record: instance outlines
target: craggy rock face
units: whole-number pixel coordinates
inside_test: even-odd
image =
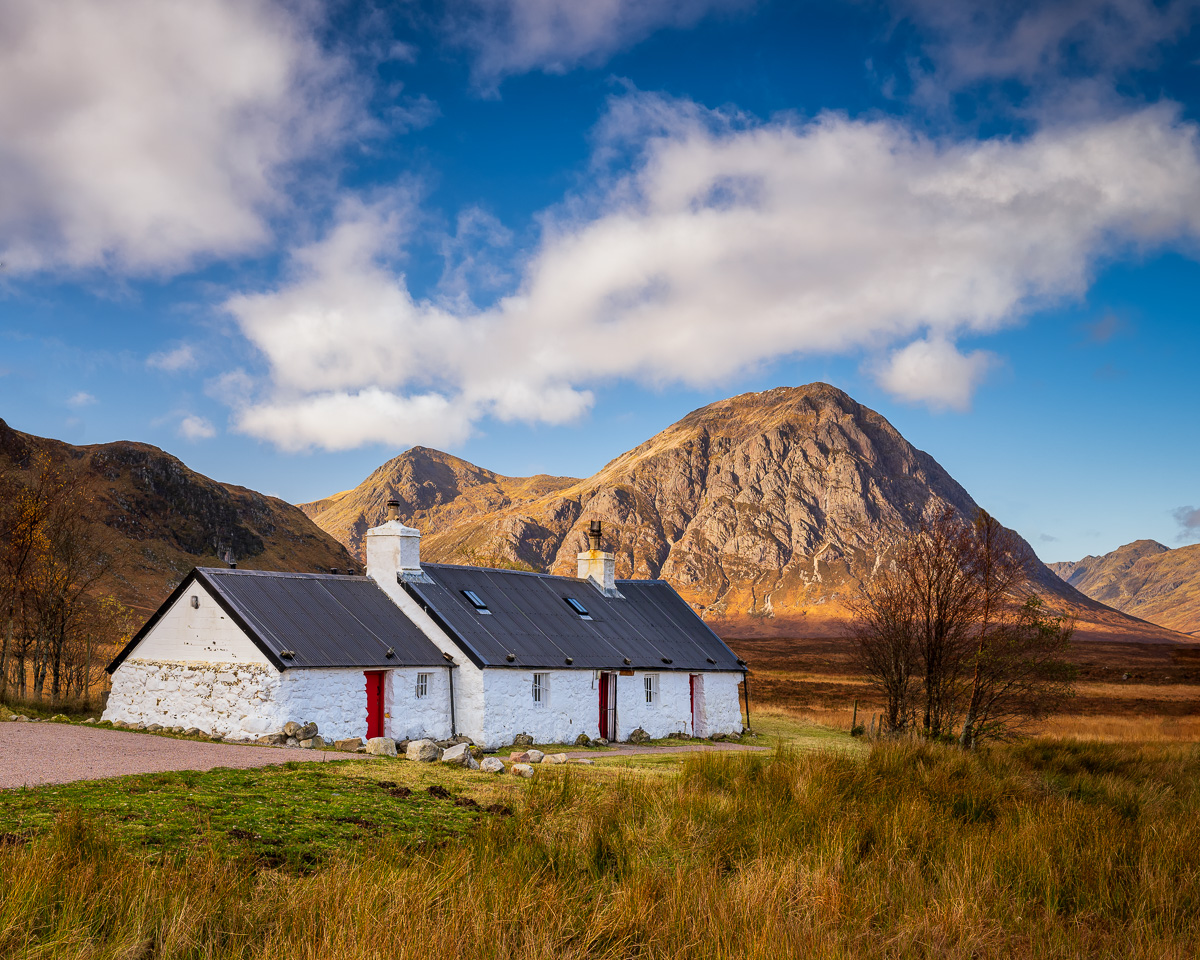
[[[381,521],[388,497],[401,500],[403,521],[422,530],[424,560],[520,567],[574,576],[577,554],[586,547],[589,521],[604,520],[604,548],[616,554],[618,578],[664,578],[724,635],[837,635],[846,631],[845,597],[885,562],[896,543],[917,528],[922,519],[950,507],[969,519],[978,509],[973,499],[933,458],[909,444],[886,419],[830,385],[817,383],[739,396],[701,408],[583,480],[547,477],[517,479],[499,476],[437,451],[416,447],[379,468],[357,488],[302,507],[320,526],[355,551],[360,549],[362,530]],[[1115,617],[1121,630],[1133,622],[1100,608],[1039,565],[1035,577],[1039,589],[1099,620]]]

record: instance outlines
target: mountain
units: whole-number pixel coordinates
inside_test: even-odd
[[[922,517],[949,506],[967,518],[977,512],[974,500],[933,458],[909,444],[886,419],[826,383],[742,395],[700,408],[584,480],[542,476],[523,479],[500,476],[438,451],[416,447],[386,463],[356,488],[301,507],[314,521],[360,556],[363,532],[383,520],[388,498],[400,500],[402,518],[423,531],[423,557],[446,562],[520,566],[541,571],[573,574],[590,519],[604,520],[606,547],[616,553],[618,577],[664,577],[718,630],[728,636],[825,636],[845,633],[847,592],[881,563],[894,543],[917,528]],[[1119,614],[1084,596],[1039,564],[1035,576],[1038,588],[1059,606],[1076,611],[1089,631],[1099,636],[1157,640],[1181,639],[1167,631]]]
[[[1153,540],[1138,540],[1102,556],[1088,556],[1077,562],[1050,563],[1049,568],[1068,583],[1093,599],[1132,615],[1183,633],[1200,636],[1200,544],[1171,549]]]
[[[26,478],[40,456],[83,475],[83,515],[111,530],[114,576],[111,587],[118,599],[144,613],[152,612],[193,566],[221,563],[227,551],[245,568],[306,571],[349,567],[354,563],[343,546],[316,526],[295,506],[239,486],[217,482],[191,470],[178,459],[151,445],[126,441],[80,446],[17,432],[0,419],[0,471],[19,480]]]

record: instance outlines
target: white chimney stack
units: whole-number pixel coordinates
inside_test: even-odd
[[[366,574],[377,582],[391,584],[395,583],[398,575],[403,578],[423,578],[420,557],[420,532],[403,524],[399,519],[399,501],[389,500],[387,504],[387,520],[379,526],[369,529],[366,534]]]
[[[602,524],[601,520],[592,520],[589,529],[589,549],[577,555],[579,579],[591,579],[606,596],[622,598],[615,585],[615,556],[601,550]]]

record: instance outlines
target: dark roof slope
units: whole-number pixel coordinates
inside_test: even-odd
[[[438,648],[418,629],[372,580],[366,577],[200,568],[190,574],[107,669],[112,673],[195,579],[207,586],[227,614],[246,632],[267,658],[279,669],[298,667],[363,667],[444,666],[446,662]],[[285,659],[282,652],[290,651],[294,655]]]
[[[624,599],[605,597],[589,580],[516,571],[427,563],[422,567],[429,582],[404,582],[406,588],[478,666],[545,668],[735,671],[743,670],[735,655],[664,580],[617,581]],[[463,592],[472,591],[487,605],[488,613],[480,613]],[[591,619],[584,619],[566,601],[573,597],[583,605]]]

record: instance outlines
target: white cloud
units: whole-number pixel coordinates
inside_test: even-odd
[[[591,386],[618,378],[707,387],[779,357],[818,353],[880,353],[907,343],[880,371],[881,382],[901,397],[962,408],[987,368],[986,354],[961,355],[953,345],[958,336],[987,334],[1023,318],[1036,307],[1085,293],[1098,261],[1133,250],[1195,241],[1200,231],[1200,158],[1197,129],[1163,106],[1102,121],[1046,128],[1024,140],[946,141],[926,139],[894,120],[857,121],[830,114],[809,122],[752,123],[655,97],[633,96],[618,103],[598,155],[636,157],[632,172],[609,177],[604,188],[546,217],[541,246],[526,263],[518,291],[483,310],[414,300],[393,263],[407,217],[398,201],[347,202],[326,238],[293,252],[290,277],[274,290],[232,298],[226,306],[267,363],[268,375],[239,397],[235,427],[287,447],[456,442],[480,416],[562,423],[589,408]]]
[[[146,361],[147,366],[167,372],[177,372],[195,367],[197,363],[193,348],[188,344],[184,343],[171,349],[150,355]]]
[[[921,25],[925,53],[934,66],[927,73],[917,68],[918,95],[925,100],[945,98],[946,92],[962,89],[981,82],[1015,80],[1032,89],[1045,90],[1066,82],[1073,87],[1094,86],[1100,95],[1112,79],[1131,69],[1152,65],[1166,44],[1183,36],[1200,18],[1200,5],[1193,0],[1038,0],[1022,3],[997,3],[992,0],[893,0],[894,9]]]
[[[878,375],[879,383],[891,393],[907,401],[925,403],[935,408],[946,408],[963,411],[969,408],[973,392],[995,361],[995,357],[983,350],[964,355],[952,344],[943,339],[919,339],[893,353]]]
[[[281,189],[288,164],[336,138],[355,114],[336,62],[318,48],[303,8],[264,0],[191,0],[183,4],[154,0],[8,0],[0,6],[0,214],[0,258],[14,272],[56,268],[116,267],[135,272],[182,268],[200,257],[251,251],[269,237],[266,216],[283,205]]]
[[[685,28],[692,26],[709,13],[752,6],[756,0],[556,0],[462,0],[452,5],[453,12],[447,28],[452,40],[475,51],[473,77],[480,87],[491,92],[504,77],[535,70],[561,74],[576,66],[599,64],[616,52],[640,42],[661,27]]]
[[[94,396],[86,392],[80,391],[68,398],[67,404],[74,408],[78,408],[94,404],[98,401]]]
[[[179,435],[188,440],[193,441],[215,437],[216,431],[212,423],[205,418],[197,415],[187,415],[182,418],[178,428]]]

